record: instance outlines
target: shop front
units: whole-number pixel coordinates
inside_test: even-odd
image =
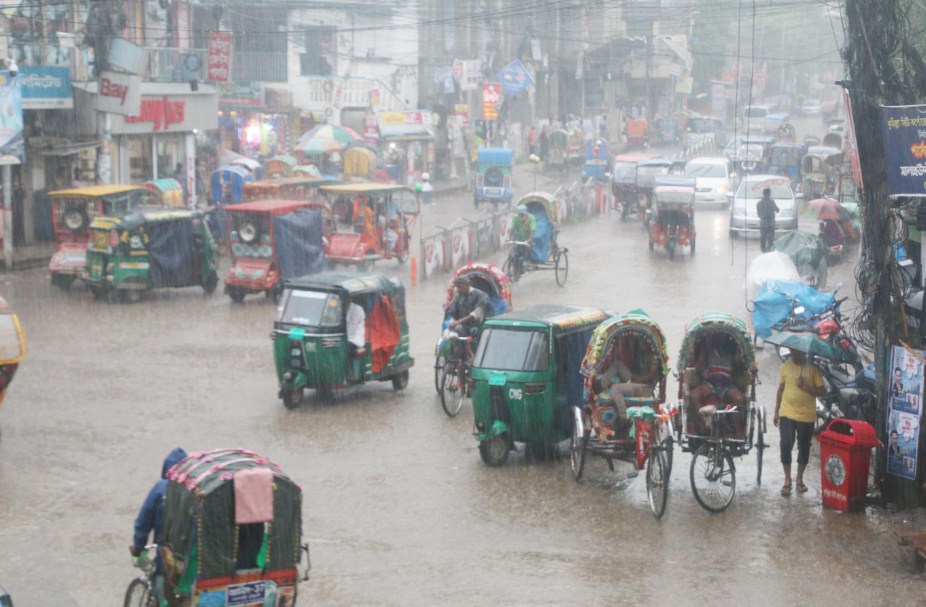
[[[432,172],[435,157],[434,136],[431,130],[432,126],[431,113],[424,110],[405,111],[377,112],[376,117],[380,155],[392,181],[413,185],[423,172]]]
[[[218,94],[210,87],[200,84],[195,92],[188,84],[143,82],[141,86],[140,112],[133,117],[109,113],[110,129],[112,137],[112,163],[111,182],[115,184],[141,184],[147,181],[169,177],[180,181],[191,203],[195,190],[196,138],[198,134],[218,129]],[[100,113],[96,111],[97,83],[74,84],[75,102],[80,124],[92,125],[99,131]]]

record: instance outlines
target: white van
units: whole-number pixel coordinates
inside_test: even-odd
[[[755,105],[746,107],[744,115],[745,121],[745,129],[748,134],[761,134],[766,132],[767,125],[767,121],[770,111],[768,106]]]

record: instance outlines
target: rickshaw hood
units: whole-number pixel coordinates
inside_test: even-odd
[[[184,449],[178,447],[173,449],[164,460],[162,468],[161,478],[166,478],[169,470],[175,465],[187,457],[187,454]]]

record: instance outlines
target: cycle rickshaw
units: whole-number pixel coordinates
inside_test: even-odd
[[[721,313],[707,313],[696,318],[688,324],[679,355],[677,369],[679,384],[676,433],[683,452],[694,452],[689,475],[694,497],[702,507],[711,512],[723,512],[733,500],[736,483],[736,473],[733,458],[747,455],[755,446],[757,453],[757,483],[761,483],[763,451],[765,447],[766,418],[764,408],[755,402],[755,350],[745,323],[732,315]]]
[[[672,423],[668,410],[664,409],[668,360],[665,338],[659,325],[642,310],[612,316],[593,331],[580,371],[585,378],[586,400],[584,407],[574,409],[574,424],[571,445],[571,466],[577,481],[581,479],[588,453],[605,458],[612,472],[614,459],[631,463],[636,471],[645,469],[647,494],[652,512],[658,518],[662,516],[666,506],[672,461]],[[617,374],[623,382],[613,381]]]
[[[653,203],[649,220],[649,250],[653,251],[656,246],[665,246],[670,260],[674,260],[678,247],[688,246],[692,255],[696,252],[696,233],[694,219],[695,179],[682,177],[656,178],[653,194]]]
[[[513,309],[510,285],[511,279],[494,264],[471,263],[457,269],[454,273],[448,288],[446,301],[443,306],[444,314],[441,330],[441,335],[435,347],[435,364],[434,368],[435,386],[445,412],[448,416],[453,417],[459,413],[465,396],[470,396],[466,381],[468,373],[465,362],[464,338],[447,328],[451,319],[448,311],[456,293],[455,283],[458,278],[465,277],[469,279],[472,288],[482,291],[488,295],[491,303],[493,316],[507,313]]]
[[[557,284],[561,287],[565,285],[568,275],[568,249],[559,246],[557,240],[559,229],[558,221],[560,201],[551,194],[544,192],[534,192],[521,197],[516,206],[524,205],[537,222],[532,246],[528,247],[527,242],[509,241],[512,246],[501,270],[515,282],[526,273],[541,270],[554,270]]]

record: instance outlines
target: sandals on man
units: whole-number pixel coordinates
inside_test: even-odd
[[[798,493],[805,493],[808,491],[808,487],[802,482],[798,482],[796,485],[796,489]]]
[[[781,490],[781,495],[784,496],[788,496],[791,494],[792,488],[791,484],[789,483],[783,486]]]

